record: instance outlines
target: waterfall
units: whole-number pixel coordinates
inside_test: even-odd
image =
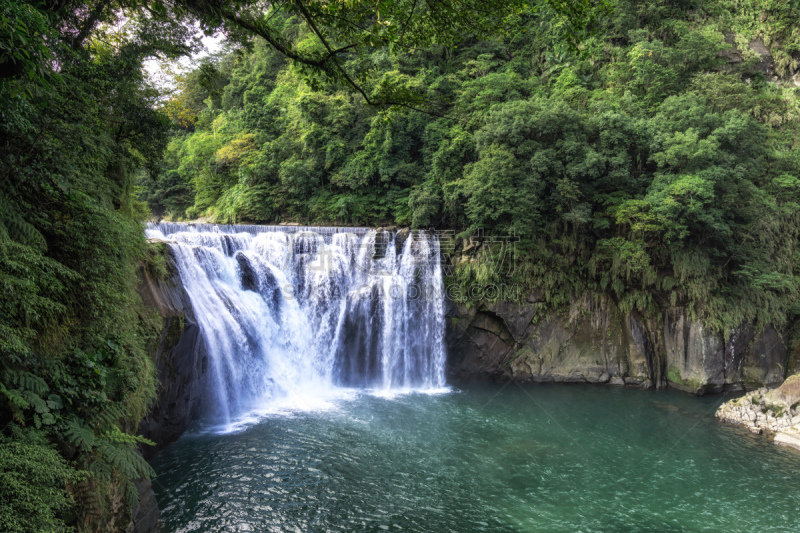
[[[169,242],[182,283],[190,299],[210,363],[210,402],[216,415],[229,422],[246,413],[283,402],[303,408],[342,390],[369,389],[374,391],[435,390],[444,388],[444,292],[438,239],[426,232],[413,232],[404,240],[392,232],[358,228],[279,226],[227,226],[163,223],[147,225],[146,236]]]

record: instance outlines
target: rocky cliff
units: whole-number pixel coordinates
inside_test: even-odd
[[[544,300],[533,295],[522,304],[482,302],[471,306],[448,301],[448,325],[449,375],[455,379],[483,377],[539,382],[581,382],[648,387],[670,387],[697,394],[727,390],[748,390],[760,387],[779,385],[800,363],[789,347],[789,335],[771,328],[756,332],[751,324],[745,324],[730,333],[726,342],[722,333],[709,331],[701,321],[691,319],[684,308],[668,308],[656,319],[620,313],[611,301],[603,297],[576,299],[566,310],[544,312]]]
[[[160,247],[166,267],[165,272],[155,274],[144,268],[141,275],[140,293],[146,305],[158,312],[162,320],[161,333],[153,350],[159,384],[157,399],[152,409],[139,428],[141,434],[156,443],[156,447],[147,447],[142,454],[149,459],[166,446],[175,441],[202,412],[205,381],[208,377],[207,359],[199,329],[193,313],[191,303],[172,261],[172,257],[167,243],[150,240]]]
[[[147,417],[140,424],[139,433],[155,442],[156,446],[142,446],[140,450],[145,459],[150,459],[159,451],[178,438],[198,413],[200,386],[205,373],[204,360],[199,339],[199,332],[191,310],[191,304],[175,268],[168,243],[151,240],[153,256],[142,264],[139,270],[139,291],[145,306],[159,315],[161,319],[160,333],[150,350],[156,366],[159,385],[156,401]],[[129,520],[126,526],[111,529],[128,533],[156,533],[159,528],[160,513],[151,482],[142,478],[135,483],[138,493],[138,502],[131,510]]]
[[[721,332],[710,331],[700,320],[693,320],[684,308],[667,308],[656,319],[621,313],[610,299],[600,296],[575,299],[569,307],[557,311],[547,310],[543,296],[532,294],[521,303],[499,302],[477,302],[469,305],[447,300],[448,373],[451,379],[488,379],[542,382],[582,382],[657,388],[670,387],[697,394],[730,390],[749,390],[780,385],[787,375],[800,371],[800,359],[791,348],[788,334],[770,327],[757,332],[751,324],[745,324],[728,334],[727,341]],[[168,244],[158,243],[165,258],[166,272],[156,275],[146,269],[142,271],[141,293],[145,302],[161,316],[163,327],[158,343],[153,349],[160,385],[156,404],[139,430],[158,445],[143,452],[149,457],[175,440],[203,410],[203,395],[208,377],[208,362],[189,298],[173,265]]]
[[[575,299],[569,307],[557,311],[547,310],[543,296],[532,294],[521,303],[499,302],[474,302],[470,305],[447,300],[448,375],[453,379],[489,379],[541,382],[582,382],[657,388],[670,387],[696,394],[777,386],[790,374],[800,371],[800,359],[791,348],[788,334],[769,327],[757,332],[752,324],[745,324],[726,335],[710,330],[699,320],[692,319],[684,308],[666,308],[657,319],[621,313],[610,299],[600,296]],[[157,443],[156,447],[144,451],[148,458],[176,439],[203,410],[203,395],[208,377],[207,359],[189,298],[173,265],[167,243],[157,243],[165,257],[166,271],[157,276],[145,268],[142,273],[141,294],[146,303],[161,315],[163,327],[158,343],[153,349],[160,385],[156,404],[140,428],[143,435]]]
[[[707,329],[701,321],[692,319],[684,308],[667,308],[657,318],[621,313],[611,300],[602,296],[577,298],[568,307],[553,312],[542,297],[533,293],[522,302],[474,302],[470,305],[446,300],[448,359],[448,373],[451,380],[486,379],[546,382],[598,383],[659,388],[670,387],[697,394],[727,390],[749,390],[780,385],[786,376],[800,371],[800,359],[791,347],[788,333],[769,327],[757,332],[752,324],[744,324],[727,335]],[[162,318],[161,332],[152,350],[160,384],[156,404],[139,428],[141,433],[158,444],[142,451],[147,459],[177,439],[204,410],[203,399],[209,377],[208,361],[189,297],[183,287],[167,243],[155,242],[166,266],[158,272],[142,268],[140,291],[144,302]],[[139,484],[140,504],[135,508],[129,532],[150,533],[157,527],[158,508],[150,484]],[[800,427],[793,418],[790,426],[775,421],[776,438],[800,446]],[[774,422],[767,413],[752,413],[737,404],[730,411],[749,424]],[[799,417],[798,404],[792,401],[784,412],[785,416]],[[397,234],[402,240],[408,232]]]

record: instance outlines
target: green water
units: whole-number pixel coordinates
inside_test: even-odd
[[[199,428],[187,434],[154,461],[158,477],[154,484],[164,520],[163,531],[424,531],[428,532],[627,531],[800,531],[800,453],[782,448],[714,419],[714,410],[724,397],[695,398],[676,393],[584,386],[520,386],[470,385],[454,393],[439,395],[411,394],[390,399],[363,394],[337,403],[329,410],[276,414],[233,434],[216,434]]]

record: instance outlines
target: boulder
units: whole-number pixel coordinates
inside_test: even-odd
[[[800,430],[796,427],[790,427],[777,433],[774,440],[775,443],[780,445],[789,447],[800,450]]]
[[[773,390],[766,393],[764,398],[765,402],[782,405],[789,411],[800,402],[800,374],[791,376],[785,380],[781,386]]]

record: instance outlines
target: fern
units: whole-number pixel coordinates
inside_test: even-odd
[[[103,437],[109,441],[118,444],[128,444],[132,445],[139,444],[144,444],[150,446],[155,446],[154,442],[140,435],[133,435],[125,433],[115,427],[111,430],[103,434]]]
[[[73,419],[68,421],[64,430],[64,435],[68,442],[72,444],[82,451],[87,452],[91,451],[97,444],[97,440],[93,430],[77,419]]]
[[[93,476],[99,480],[107,482],[111,480],[112,472],[112,466],[108,462],[103,459],[98,460],[93,460],[90,464],[88,470]]]
[[[10,239],[21,243],[30,245],[40,249],[46,249],[46,242],[41,233],[31,224],[25,220],[6,197],[0,195],[0,240]]]
[[[128,445],[116,445],[108,442],[104,442],[99,446],[105,460],[116,468],[125,476],[131,479],[147,478],[148,479],[152,478],[155,474],[152,468],[134,448]]]
[[[9,388],[4,383],[0,383],[0,392],[6,399],[13,418],[21,424],[25,425],[28,415],[37,429],[44,425],[53,425],[57,419],[51,412],[50,404],[60,407],[60,402],[47,401],[41,396],[50,390],[47,383],[41,378],[29,372],[7,370],[4,376],[6,381],[17,386],[17,388]],[[31,410],[32,408],[34,413],[26,413]]]
[[[20,390],[16,389],[8,389],[2,384],[0,384],[0,390],[9,402],[13,409],[21,411],[21,410],[28,409],[30,405]]]
[[[83,517],[84,521],[89,523],[98,521],[104,516],[106,507],[101,494],[97,486],[97,478],[90,477],[74,485],[73,489],[76,495],[76,499],[82,503]]]
[[[49,387],[43,378],[29,372],[23,371],[9,370],[7,372],[11,382],[15,385],[21,388],[32,392],[38,395],[42,395],[50,391]]]
[[[139,499],[139,493],[134,482],[128,479],[124,484],[125,497],[129,505],[132,507],[136,505]]]
[[[125,405],[121,403],[116,403],[108,402],[101,411],[94,416],[94,427],[99,428],[106,428],[108,427],[116,429],[121,419],[126,419],[129,413]]]

